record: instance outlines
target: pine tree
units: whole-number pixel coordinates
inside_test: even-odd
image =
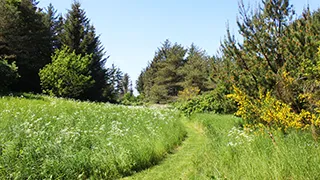
[[[185,62],[184,58],[187,50],[182,46],[176,43],[172,45],[170,41],[166,40],[158,50],[155,54],[153,59],[146,69],[142,76],[142,81],[140,80],[139,84],[143,84],[143,92],[147,100],[158,103],[165,103],[171,101],[175,99],[179,91],[180,91],[184,88],[181,85],[182,78],[180,74],[178,74],[178,70],[183,66]]]
[[[144,77],[146,70],[142,70],[138,77],[138,79],[136,81],[136,88],[139,93],[139,94],[143,94],[144,92]]]
[[[206,54],[206,52],[202,50],[192,43],[191,46],[188,51],[188,56],[184,65],[179,71],[178,73],[183,77],[183,82],[182,80],[181,84],[183,88],[196,87],[200,89],[202,91],[207,91],[209,88],[209,77],[210,59]]]
[[[240,33],[243,37],[243,44],[237,43],[228,30],[228,34],[227,39],[224,43],[223,48],[224,55],[226,55],[228,59],[237,63],[240,71],[238,75],[239,79],[239,86],[246,90],[249,95],[256,96],[259,88],[263,88],[266,90],[275,90],[277,83],[277,75],[282,71],[283,65],[287,62],[283,55],[284,50],[281,45],[282,38],[286,36],[286,30],[294,14],[293,7],[289,5],[288,0],[269,0],[267,1],[263,1],[263,7],[259,7],[258,10],[250,14],[243,4],[240,4],[240,17],[237,21]]]

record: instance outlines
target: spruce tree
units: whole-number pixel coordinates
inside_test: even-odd
[[[104,66],[108,57],[104,59],[105,52],[102,46],[98,36],[96,34],[94,26],[90,24],[85,12],[81,7],[80,2],[76,2],[72,4],[72,8],[68,12],[65,22],[63,26],[63,30],[60,36],[62,44],[68,47],[77,54],[85,55],[86,54],[92,54],[92,60],[90,64],[91,75],[95,82],[93,86],[84,94],[85,98],[92,100],[101,101],[108,99],[108,98],[103,96],[105,89],[108,89],[106,81],[108,77]]]
[[[63,26],[63,17],[59,14],[58,16],[57,11],[51,3],[50,3],[48,7],[46,8],[46,12],[44,18],[44,22],[48,29],[50,34],[51,50],[51,51],[53,54],[56,49],[60,49],[62,45],[61,46],[61,41],[59,37],[60,33],[61,34]]]

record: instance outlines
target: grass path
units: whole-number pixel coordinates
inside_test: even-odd
[[[168,157],[159,164],[155,166],[129,177],[124,178],[125,180],[136,179],[162,179],[166,180],[171,179],[197,179],[203,177],[200,179],[207,179],[202,176],[202,169],[199,165],[201,164],[201,160],[206,153],[205,152],[206,146],[208,141],[203,127],[200,123],[194,122],[184,122],[188,132],[188,137],[178,149],[172,154],[168,155]]]

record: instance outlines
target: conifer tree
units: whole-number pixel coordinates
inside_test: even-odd
[[[240,7],[240,17],[238,20],[239,33],[243,36],[243,44],[237,43],[228,30],[228,35],[223,47],[223,51],[226,56],[237,63],[241,71],[237,76],[240,77],[238,85],[247,91],[247,93],[256,96],[259,88],[262,87],[269,90],[276,90],[277,76],[280,72],[287,59],[285,59],[283,55],[284,50],[281,46],[281,41],[286,35],[286,30],[288,26],[292,21],[292,17],[294,13],[292,6],[289,5],[288,0],[268,0],[263,2],[263,7],[259,7],[258,10],[250,14],[248,9],[241,2]]]
[[[187,50],[182,46],[176,43],[172,45],[170,41],[166,40],[158,50],[155,54],[153,59],[146,69],[142,76],[141,74],[142,80],[138,83],[143,84],[143,88],[144,94],[147,100],[152,101],[158,103],[163,103],[171,101],[177,96],[178,92],[184,88],[181,85],[182,78],[180,74],[178,74],[178,70],[183,66],[185,62],[184,57]]]
[[[6,46],[7,52],[15,57],[16,64],[18,67],[18,72],[21,76],[18,82],[12,85],[12,89],[18,91],[27,91],[40,92],[40,80],[38,75],[39,69],[40,69],[50,62],[51,49],[50,40],[50,35],[46,26],[43,21],[43,14],[37,6],[37,2],[34,0],[11,0],[13,1],[0,0],[0,41]]]
[[[180,69],[178,73],[180,74],[183,79],[184,80],[180,84],[184,87],[182,88],[196,87],[200,89],[201,91],[205,91],[209,89],[209,77],[210,59],[206,54],[206,52],[202,50],[192,43],[190,47],[188,50],[188,55],[185,62],[184,66]]]
[[[123,77],[121,82],[122,86],[121,94],[123,95],[129,92],[130,86],[129,88],[130,84],[130,78],[128,74],[126,72]]]
[[[61,46],[61,41],[59,35],[61,34],[63,26],[63,19],[62,15],[58,14],[57,15],[57,11],[51,3],[50,3],[48,7],[47,6],[45,15],[44,19],[44,22],[47,27],[49,30],[50,35],[51,39],[50,40],[51,44],[51,48],[52,54],[56,49],[60,49],[62,45]]]
[[[62,44],[68,47],[77,54],[85,55],[86,54],[92,54],[92,60],[90,64],[91,75],[95,82],[93,86],[85,93],[86,98],[93,100],[102,101],[106,100],[103,93],[107,87],[107,75],[106,70],[104,66],[108,57],[104,57],[105,53],[98,36],[96,34],[94,26],[90,24],[85,12],[81,7],[80,2],[75,2],[72,6],[71,10],[68,11],[65,22],[63,26],[63,30],[60,36]]]

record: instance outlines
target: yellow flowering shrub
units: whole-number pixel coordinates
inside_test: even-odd
[[[248,124],[253,124],[257,118],[257,114],[260,114],[260,110],[253,99],[247,95],[245,93],[235,86],[233,86],[234,92],[235,93],[227,95],[227,97],[232,99],[237,102],[238,109],[237,110],[235,114],[235,115],[240,117]]]
[[[291,106],[278,100],[272,96],[270,92],[266,93],[266,95],[260,92],[259,98],[255,99],[251,98],[238,88],[234,86],[234,93],[227,96],[236,101],[238,105],[238,109],[235,115],[240,116],[244,121],[246,127],[259,128],[273,128],[285,131],[290,128],[299,129],[304,129],[308,127],[313,124],[318,127],[320,126],[320,117],[315,115],[308,111],[304,110],[303,109],[300,113],[296,113],[292,110]],[[320,113],[320,108],[318,112]]]

